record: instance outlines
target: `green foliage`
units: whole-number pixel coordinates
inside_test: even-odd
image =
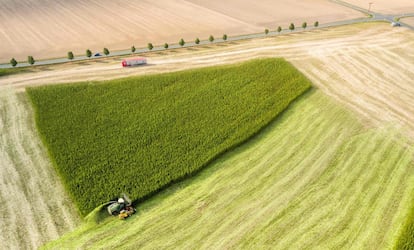
[[[223,39],[225,41],[226,41],[228,37],[227,34],[223,34],[222,40]]]
[[[195,44],[199,44],[200,43],[200,39],[198,38],[195,39]]]
[[[279,34],[282,30],[282,27],[280,26],[278,26],[277,31]]]
[[[14,59],[16,58],[12,58],[10,61],[10,64],[14,67],[19,63]]]
[[[183,38],[181,38],[179,42],[179,44],[181,47],[185,45],[185,42]]]
[[[32,65],[35,63],[34,57],[33,59],[33,56],[28,56],[28,62],[31,66]]]
[[[403,228],[402,234],[400,236],[397,242],[395,249],[400,250],[409,250],[414,249],[414,205],[411,209],[410,213],[407,217],[406,219],[406,223]]]
[[[318,27],[319,26],[319,22],[317,20],[314,24],[314,27]]]
[[[264,33],[267,35],[269,33],[269,29],[265,29]]]
[[[165,49],[168,49],[169,47],[168,43],[165,43],[164,46]]]
[[[295,28],[295,26],[292,22],[289,27],[289,30],[293,31]]]
[[[148,43],[147,48],[149,49],[147,50],[151,50],[150,51],[154,48],[152,43]]]
[[[103,52],[107,57],[110,53],[110,52],[107,48],[105,48],[104,47]]]
[[[308,28],[307,27],[307,22],[303,22],[302,27],[304,29]]]
[[[133,200],[141,200],[173,182],[194,174],[222,153],[243,142],[257,132],[271,121],[288,106],[290,102],[310,87],[310,82],[298,71],[283,59],[262,59],[241,64],[192,70],[158,75],[127,78],[103,82],[47,86],[27,89],[35,109],[37,126],[53,160],[65,184],[82,214],[85,215],[99,205],[123,193],[128,193]]]
[[[212,42],[214,41],[214,36],[212,35],[209,36],[209,41]]]
[[[87,49],[86,51],[86,55],[89,59],[92,55],[92,53],[90,49]]]
[[[72,51],[69,51],[67,55],[67,57],[69,60],[73,60],[74,59],[74,55]]]
[[[131,52],[134,53],[135,53],[136,49],[135,46],[132,46],[131,48]]]

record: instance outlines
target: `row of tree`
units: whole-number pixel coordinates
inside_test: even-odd
[[[35,62],[35,60],[33,56],[28,56],[28,60],[27,60],[30,65],[33,65]],[[17,60],[14,59],[16,58],[12,58],[10,61],[10,64],[14,67],[18,64]]]
[[[295,26],[294,23],[291,23],[288,28],[289,28],[290,32],[291,31],[295,30]],[[308,25],[307,22],[303,22],[302,24],[302,28],[305,29],[309,26]],[[277,29],[277,31],[279,34],[282,30],[282,28],[280,25]],[[318,27],[319,26],[319,22],[317,20],[314,24],[314,27]],[[269,29],[265,29],[265,34],[267,35],[269,33]]]
[[[181,38],[178,43],[182,48],[185,44],[186,43],[184,39],[182,38]],[[152,43],[148,43],[147,48],[151,51],[154,47]],[[213,35],[210,35],[208,40],[211,42],[213,42],[215,39]],[[199,38],[196,38],[194,42],[194,43],[198,45],[201,42]],[[224,34],[222,37],[222,38],[225,42],[228,38],[227,34]],[[163,49],[167,49],[169,48],[169,44],[167,43],[165,43],[163,47],[165,48]],[[134,53],[136,49],[133,45],[131,48],[131,52]]]
[[[72,51],[67,52],[67,57],[70,61],[74,59],[74,55]],[[32,66],[35,62],[33,56],[28,56],[28,63]],[[13,58],[10,60],[10,64],[14,67],[19,63]],[[89,48],[86,51],[86,57],[90,58],[92,56],[92,52]],[[182,48],[186,43],[183,38],[181,38],[178,43]],[[107,57],[110,53],[110,52],[108,48],[104,48],[103,52]],[[214,42],[215,39],[213,35],[210,35],[208,39],[211,43]],[[148,43],[147,48],[151,51],[154,47],[152,43]],[[295,26],[292,22],[289,26],[289,30],[293,31],[295,28]],[[223,34],[222,39],[225,42],[228,38],[227,34]],[[196,38],[194,42],[197,46],[200,42],[200,38]],[[302,28],[305,29],[307,28],[307,22],[303,22],[302,24]],[[168,49],[170,44],[166,43],[163,45],[164,49]],[[135,53],[136,49],[134,45],[131,48],[131,53]],[[282,31],[282,27],[280,25],[277,29],[278,34]],[[314,28],[319,26],[319,22],[317,20],[314,24]],[[265,32],[266,36],[269,32],[269,29],[265,29]],[[95,54],[98,56],[101,54]]]

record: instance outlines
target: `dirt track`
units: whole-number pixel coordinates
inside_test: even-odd
[[[0,208],[1,212],[0,219],[0,249],[35,249],[49,240],[57,238],[64,233],[72,229],[80,223],[79,218],[54,171],[45,153],[35,130],[31,109],[27,102],[24,93],[16,94],[15,90],[8,87],[0,86]]]
[[[42,58],[65,57],[68,51],[72,51],[77,55],[84,55],[87,48],[94,52],[101,51],[105,46],[112,50],[127,49],[134,45],[138,47],[146,47],[147,43],[151,42],[155,44],[176,43],[182,38],[193,41],[197,36],[201,39],[207,39],[210,34],[221,36],[225,33],[231,35],[261,32],[266,28],[274,30],[280,25],[287,29],[288,23],[295,22],[298,26],[305,21],[312,23],[317,20],[322,23],[355,18],[363,16],[361,13],[332,3],[327,0],[280,0],[276,1],[266,0],[253,3],[246,0],[219,1],[215,0],[206,1],[190,0],[159,0],[155,1],[145,0],[116,1],[112,0],[67,0],[63,1],[47,0],[22,0],[16,1],[0,0],[0,62],[7,63],[13,56],[18,60],[27,60],[27,56],[31,55],[38,59]]]
[[[340,27],[272,38],[250,40],[238,42],[149,54],[149,66],[124,69],[119,66],[119,58],[114,58],[107,61],[88,62],[83,64],[52,66],[41,72],[16,75],[0,79],[0,85],[9,84],[19,88],[29,85],[86,80],[100,80],[132,75],[164,72],[197,67],[229,63],[246,60],[257,57],[285,57],[309,77],[317,87],[355,110],[372,125],[377,125],[384,122],[391,122],[407,127],[414,135],[414,103],[409,100],[414,100],[414,32],[401,28],[392,28],[387,24],[374,23]]]

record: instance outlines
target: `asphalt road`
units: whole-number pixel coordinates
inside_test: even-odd
[[[338,0],[329,0],[332,2],[363,13],[367,15],[368,17],[321,24],[317,27],[314,27],[310,22],[305,30],[301,27],[296,27],[294,31],[290,31],[289,29],[285,29],[280,32],[275,31],[271,31],[267,34],[263,33],[250,34],[228,37],[227,41],[234,41],[257,38],[261,38],[269,36],[276,36],[291,33],[301,32],[308,30],[346,25],[365,22],[385,21],[392,23],[398,18],[409,17],[413,17],[414,13],[409,13],[394,15],[387,15],[369,11],[366,9]],[[65,58],[61,58],[41,60],[35,62],[35,65],[46,65],[62,63],[73,61],[77,61],[88,60],[89,58],[84,55],[82,56],[77,56],[72,60]],[[121,50],[119,51],[112,51],[109,56],[132,56],[131,50]],[[198,46],[193,42],[186,42],[184,46],[180,46],[179,44],[170,44],[168,49],[173,49],[183,47],[187,47]],[[199,45],[213,44],[225,42],[222,38],[216,39],[212,42],[208,41],[200,41]],[[134,54],[149,52],[148,48],[137,48]],[[25,67],[30,66],[27,62],[19,62],[16,67]],[[8,68],[12,68],[11,64],[7,63],[4,64],[0,64],[0,69]],[[163,46],[157,46],[152,49],[152,51],[161,51],[165,50]],[[401,26],[414,30],[414,27],[413,27],[400,21]],[[93,56],[90,58],[95,58],[106,57],[104,56],[99,56],[97,57]]]

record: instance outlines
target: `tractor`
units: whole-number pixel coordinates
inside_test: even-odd
[[[107,210],[109,214],[114,216],[119,215],[117,216],[121,219],[125,219],[127,218],[136,212],[136,209],[133,207],[131,202],[129,201],[124,197],[125,198],[118,198],[118,200],[109,202],[109,206],[108,204]]]

